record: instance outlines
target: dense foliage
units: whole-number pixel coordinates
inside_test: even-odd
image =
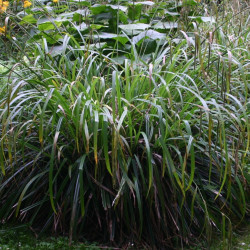
[[[248,16],[249,7],[245,1],[224,2],[218,5],[213,0],[206,4],[195,0],[142,2],[114,1],[103,3],[76,0],[32,1],[21,1],[1,2],[0,46],[6,48],[1,55],[0,112],[0,222],[21,221],[27,223],[38,232],[48,230],[69,235],[70,242],[77,236],[114,244],[125,247],[140,241],[153,248],[190,244],[200,235],[206,236],[208,243],[215,228],[230,243],[232,229],[240,225],[249,215],[250,128],[249,61],[248,41],[249,37]]]

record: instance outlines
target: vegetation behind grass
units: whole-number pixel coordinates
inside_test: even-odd
[[[16,15],[14,4],[4,15],[8,30],[0,37],[7,48],[3,58],[13,62],[13,67],[1,74],[3,81],[0,94],[0,163],[1,167],[0,184],[0,216],[2,223],[21,221],[29,224],[37,232],[49,231],[68,235],[71,243],[74,238],[83,236],[92,241],[99,241],[125,247],[135,242],[142,242],[150,248],[182,246],[194,243],[197,236],[205,236],[209,246],[214,229],[221,233],[224,246],[231,245],[232,230],[241,224],[249,214],[249,147],[250,139],[248,66],[249,62],[247,5],[237,5],[237,12],[229,2],[217,8],[215,4],[201,5],[195,1],[186,1],[177,6],[175,2],[159,2],[152,8],[153,3],[142,4],[96,5],[84,1],[81,7],[75,1],[67,2],[36,4],[43,8],[38,10],[30,8]],[[30,34],[25,44],[18,35]]]

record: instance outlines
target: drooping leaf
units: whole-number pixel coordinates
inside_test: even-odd
[[[212,17],[198,16],[190,16],[187,18],[195,20],[200,23],[204,22],[203,23],[209,22],[212,23],[216,23],[215,18],[211,16]]]
[[[136,45],[139,41],[140,41],[145,38],[149,38],[153,40],[161,39],[165,39],[166,37],[166,35],[162,33],[152,30],[142,31],[139,35],[133,37],[132,40]]]
[[[180,16],[180,13],[178,12],[171,12],[167,10],[164,10],[164,13],[169,16]]]
[[[118,36],[117,34],[104,32],[101,32],[92,36],[94,39],[110,39],[114,38]]]
[[[61,22],[68,22],[68,21],[67,19],[60,16],[56,17],[58,18],[47,17],[39,18],[37,22],[38,26],[40,24],[46,23]]]
[[[129,35],[133,35],[132,34],[136,35],[140,33],[140,32],[145,30],[149,28],[151,26],[148,24],[141,23],[137,23],[135,24],[119,25],[120,30],[121,29]]]
[[[163,22],[159,21],[161,22],[156,23],[154,26],[155,29],[160,29],[165,30],[178,28],[178,23],[176,22]]]
[[[106,5],[110,7],[114,10],[120,10],[124,12],[126,12],[128,8],[128,7],[120,5],[116,5],[108,4]]]
[[[57,45],[59,46],[54,46],[50,49],[50,53],[52,57],[54,57],[61,54],[65,51],[64,45]]]
[[[94,44],[90,44],[85,46],[81,46],[79,47],[83,50],[91,49],[89,50],[98,49],[102,49],[103,48],[108,44],[105,42],[98,43],[98,42]]]
[[[141,1],[137,2],[133,2],[133,4],[138,5],[139,4],[140,5],[144,5],[153,6],[155,3],[152,1]]]

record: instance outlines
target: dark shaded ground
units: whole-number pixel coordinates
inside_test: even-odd
[[[41,250],[44,249],[86,249],[90,250],[103,249],[113,249],[104,246],[100,246],[96,243],[90,243],[86,242],[84,243],[78,242],[74,242],[71,247],[68,244],[68,239],[65,237],[56,237],[42,236],[41,238],[37,239],[31,231],[25,226],[19,226],[17,227],[0,227],[0,250],[6,250],[19,249],[24,250],[37,249]],[[241,233],[233,233],[232,244],[232,249],[237,250],[250,250],[250,225],[243,228]],[[223,246],[222,240],[218,238],[213,240],[213,243],[210,249],[212,250],[223,249],[228,249],[226,244]],[[197,246],[188,249],[194,250],[207,249],[205,242],[200,242]]]

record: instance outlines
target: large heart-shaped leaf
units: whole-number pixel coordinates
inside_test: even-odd
[[[122,56],[114,57],[112,58],[112,62],[117,63],[115,64],[120,64],[120,65],[124,63],[125,59],[129,59],[125,56],[123,54]]]
[[[96,14],[104,13],[108,11],[108,9],[106,5],[96,4],[91,7],[90,8],[91,11],[93,15],[98,15]]]
[[[70,12],[62,13],[58,15],[58,17],[70,19],[76,16],[76,14],[78,18],[80,14],[80,16],[85,16],[89,14],[89,11],[86,9],[80,9],[72,12]]]
[[[63,36],[55,32],[46,33],[44,30],[43,32],[41,32],[32,36],[33,37],[26,42],[30,43],[34,43],[34,41],[38,41],[42,39],[43,38],[45,38],[49,44],[53,45],[54,44],[58,43],[58,41],[62,40]]]
[[[129,24],[123,25],[119,25],[120,30],[121,29],[129,35],[136,35],[140,33],[140,32],[145,30],[151,27],[150,26],[149,24],[139,23],[135,23],[137,24]]]
[[[176,22],[161,22],[161,21],[157,23],[154,25],[155,30],[156,29],[164,29],[162,30],[171,29],[178,28],[178,23]]]
[[[108,28],[108,26],[106,26],[98,24],[90,24],[90,28],[94,30],[98,30],[103,28],[105,28],[103,27]]]
[[[124,45],[128,42],[128,38],[126,36],[114,34],[114,33],[101,32],[92,36],[93,39],[112,39],[117,41]]]
[[[67,22],[69,21],[65,18],[59,16],[56,18],[46,17],[38,19],[37,23],[38,25],[43,23],[47,23],[60,22]]]
[[[117,41],[120,42],[123,46],[130,40],[125,36],[118,35],[117,37],[113,37],[112,39]]]
[[[93,16],[94,20],[94,22],[103,22],[104,20],[108,20],[113,18],[113,14],[110,12],[106,12],[108,13],[101,13]]]
[[[88,44],[90,45],[80,46],[82,50],[90,50],[97,49],[101,49],[105,47],[106,47],[107,43],[105,42],[100,42],[102,43]]]
[[[140,2],[130,2],[131,4],[138,5],[136,4],[144,5],[153,6],[155,3],[152,1],[142,1]]]
[[[31,13],[34,14],[44,14],[46,12],[50,12],[48,13],[53,12],[53,8],[49,6],[44,6],[43,8],[35,7],[30,10]],[[23,11],[22,12],[23,14]]]
[[[92,36],[92,38],[97,39],[111,39],[118,36],[116,35],[118,34],[111,33],[101,32],[97,34]]]
[[[195,6],[199,4],[199,1],[197,0],[183,0],[182,2],[182,6],[188,6],[186,5],[191,6]]]
[[[180,13],[178,12],[171,12],[167,10],[164,10],[164,13],[169,16],[180,16]]]
[[[91,3],[89,1],[81,0],[71,0],[68,2],[77,3],[79,5],[83,6],[87,6],[87,7],[91,6]]]
[[[74,29],[80,31],[84,31],[88,29],[88,27],[85,23],[81,23],[81,24],[73,26]]]
[[[139,46],[140,46],[139,52],[140,50],[141,54],[148,54],[154,52],[157,45],[156,41],[151,39],[145,38],[147,39],[143,39]]]
[[[136,44],[143,39],[148,38],[153,39],[151,40],[164,39],[166,38],[166,35],[153,30],[142,31],[139,35],[133,37],[132,40],[135,44]]]
[[[137,5],[131,4],[130,4],[128,8],[128,16],[131,20],[135,20],[140,18],[142,9],[142,5],[140,4],[135,4]]]
[[[35,24],[37,21],[36,17],[35,19],[34,16],[31,14],[23,17],[21,22],[19,23],[22,24],[27,24],[25,23]]]
[[[56,29],[56,27],[60,27],[62,24],[62,22],[55,22],[53,23],[49,22],[45,22],[47,23],[43,23],[38,25],[38,29],[41,31],[46,31]]]
[[[108,6],[114,10],[120,10],[124,12],[126,12],[128,8],[128,7],[120,5],[115,5],[107,4],[107,6]]]
[[[54,57],[61,54],[65,51],[65,46],[63,45],[59,45],[57,46],[53,46],[50,50],[50,54],[53,58]]]
[[[215,18],[211,16],[212,17],[197,16],[190,16],[187,18],[195,20],[199,23],[205,22],[204,23],[206,22],[215,23],[216,23]]]

